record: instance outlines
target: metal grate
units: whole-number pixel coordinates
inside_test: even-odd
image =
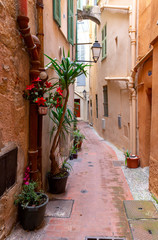
[[[86,237],[86,239],[84,240],[125,240],[125,238],[119,237]]]

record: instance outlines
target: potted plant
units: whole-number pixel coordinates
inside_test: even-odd
[[[60,172],[58,174],[54,175],[52,175],[50,171],[47,176],[48,177],[49,187],[49,192],[55,194],[59,194],[65,192],[66,185],[70,170],[72,169],[72,166],[65,160],[64,160],[61,165],[60,170]]]
[[[76,147],[79,151],[80,150],[82,145],[83,139],[85,139],[85,136],[81,133],[79,129],[77,129],[73,132],[74,138],[74,145],[76,145]]]
[[[129,151],[128,150],[124,153],[125,157],[125,165],[129,168],[138,168],[139,167],[139,163],[140,159],[139,156],[135,155],[131,155]]]
[[[73,145],[73,146],[70,151],[70,155],[72,159],[77,159],[78,155],[78,150],[76,145]]]
[[[58,77],[58,83],[60,87],[56,90],[55,95],[51,93],[49,98],[51,110],[50,108],[50,117],[54,123],[54,125],[51,132],[51,136],[53,137],[50,153],[51,166],[51,170],[49,174],[48,173],[49,183],[49,189],[53,188],[51,187],[52,181],[49,180],[55,176],[62,174],[62,171],[59,165],[59,161],[57,155],[57,151],[61,137],[63,137],[65,133],[69,133],[71,128],[71,125],[73,121],[72,115],[70,111],[67,106],[69,97],[69,87],[75,82],[76,78],[82,74],[86,74],[85,66],[89,66],[82,63],[73,62],[70,60],[69,53],[67,58],[65,55],[63,51],[63,56],[61,63],[58,62],[57,59],[53,59],[46,55],[45,55],[50,61],[51,62],[47,65],[53,67]]]
[[[30,168],[28,167],[27,166],[24,179],[21,193],[16,197],[15,204],[18,205],[18,217],[20,222],[22,226],[25,230],[33,230],[38,227],[40,226],[43,221],[45,212],[46,206],[48,202],[48,197],[46,194],[39,192],[34,191],[37,187],[37,183],[35,182],[30,182]]]
[[[38,108],[38,110],[39,114],[44,115],[48,114],[47,113],[47,110],[49,105],[48,100],[48,96],[46,97],[44,97],[44,95],[49,93],[50,91],[56,87],[57,83],[53,84],[48,81],[42,81],[38,76],[38,78],[33,80],[31,84],[26,86],[26,89],[24,90],[23,97],[28,100],[32,103],[37,104]]]

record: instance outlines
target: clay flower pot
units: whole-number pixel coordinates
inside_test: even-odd
[[[46,115],[47,113],[48,107],[43,106],[39,106],[38,111],[40,115]]]
[[[139,160],[140,160],[139,156],[131,155],[133,156],[127,157],[127,167],[130,168],[138,168],[139,166]]]

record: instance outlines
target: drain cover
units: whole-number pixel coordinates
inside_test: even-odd
[[[47,217],[64,218],[69,218],[71,214],[74,201],[75,200],[68,200],[57,199],[53,200],[50,200],[47,205],[46,212],[45,216]]]
[[[133,200],[126,200],[128,201],[124,201],[125,211],[126,209],[126,214],[128,219],[150,219],[158,218],[158,213],[154,205],[151,201],[147,201]]]
[[[89,192],[85,189],[81,190],[81,193],[85,193]]]
[[[119,167],[124,166],[124,161],[120,161],[116,160],[117,161],[113,161],[113,166],[115,167]]]
[[[134,239],[145,240],[143,239],[150,240],[157,240],[158,238],[158,220],[150,219],[146,219],[148,220],[142,219],[144,220],[130,220],[129,223],[131,230],[133,238]]]
[[[84,240],[125,240],[125,238],[115,237],[86,237],[86,239]]]

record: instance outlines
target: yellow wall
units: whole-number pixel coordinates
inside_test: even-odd
[[[129,20],[129,16],[127,11],[108,9],[104,9],[101,13],[101,24],[97,28],[97,38],[100,43],[102,43],[102,38],[101,31],[105,24],[107,24],[107,57],[103,61],[101,56],[96,64],[94,63],[90,70],[90,98],[92,101],[92,117],[90,111],[90,122],[92,122],[94,127],[97,131],[104,139],[108,140],[117,146],[125,149],[129,148],[129,91],[125,82],[115,81],[105,81],[105,77],[126,77],[130,75],[130,39],[128,34]],[[109,116],[104,118],[103,97],[103,86],[108,85],[108,104]],[[98,96],[98,105],[99,115],[96,119],[96,93]],[[122,115],[121,116],[122,125],[121,130],[118,126],[118,115]],[[105,130],[102,129],[102,119],[105,119]],[[100,4],[105,1],[100,1],[99,4]]]

